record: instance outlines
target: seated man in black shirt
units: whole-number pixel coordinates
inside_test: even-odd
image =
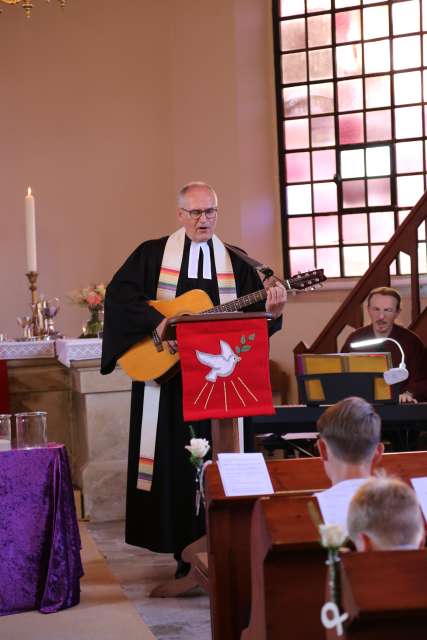
[[[401,384],[399,398],[400,402],[408,402],[427,401],[427,364],[426,349],[421,340],[415,333],[395,323],[401,311],[401,297],[398,291],[390,287],[382,287],[371,290],[367,300],[368,304],[367,311],[373,324],[358,329],[350,334],[342,348],[342,352],[353,351],[349,343],[375,338],[391,338],[397,341],[401,346],[405,355],[405,363],[410,376]],[[375,351],[391,352],[393,367],[398,367],[401,360],[401,354],[396,344],[390,341],[385,342],[375,346]],[[365,346],[357,350],[366,350]]]

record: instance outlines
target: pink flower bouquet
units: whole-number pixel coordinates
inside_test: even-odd
[[[76,303],[82,306],[87,306],[91,310],[97,309],[102,309],[104,303],[105,295],[105,285],[102,283],[95,285],[91,285],[87,287],[80,289],[73,293],[72,298]]]
[[[84,328],[80,337],[85,338],[102,337],[103,327],[103,314],[105,295],[105,285],[102,283],[93,285],[74,291],[71,297],[73,301],[82,306],[87,307],[91,315]]]

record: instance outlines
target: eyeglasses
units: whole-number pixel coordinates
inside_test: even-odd
[[[189,210],[184,208],[180,208],[188,213],[190,217],[194,220],[198,220],[204,213],[207,220],[213,219],[217,215],[218,207],[210,207],[212,208],[200,209],[195,209]]]
[[[381,308],[369,306],[369,308],[372,312],[377,313],[382,313],[385,315],[392,315],[397,313],[398,311],[398,309],[392,309],[388,308],[384,309],[379,309]]]

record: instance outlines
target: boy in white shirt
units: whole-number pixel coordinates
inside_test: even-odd
[[[362,484],[354,496],[349,506],[347,523],[349,534],[359,551],[406,549],[416,549],[424,546],[425,540],[425,529],[424,522],[416,494],[412,488],[401,480],[394,478],[380,477],[370,479]]]
[[[377,464],[382,455],[384,448],[380,440],[381,432],[381,422],[380,418],[371,405],[363,399],[358,397],[349,397],[329,407],[322,415],[317,422],[319,434],[318,448],[326,473],[330,479],[333,486],[329,489],[320,493],[316,494],[324,521],[339,524],[345,531],[349,503],[360,485],[371,476],[373,467]]]

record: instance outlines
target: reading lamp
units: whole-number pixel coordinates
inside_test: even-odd
[[[404,359],[405,358],[403,350],[401,346],[397,340],[387,337],[383,338],[376,338],[358,341],[350,343],[350,348],[357,348],[371,346],[380,344],[386,341],[391,341],[397,345],[401,353],[402,358],[399,367],[389,369],[383,373],[384,380],[389,385],[391,385],[402,382],[409,377],[409,373],[406,367]]]

